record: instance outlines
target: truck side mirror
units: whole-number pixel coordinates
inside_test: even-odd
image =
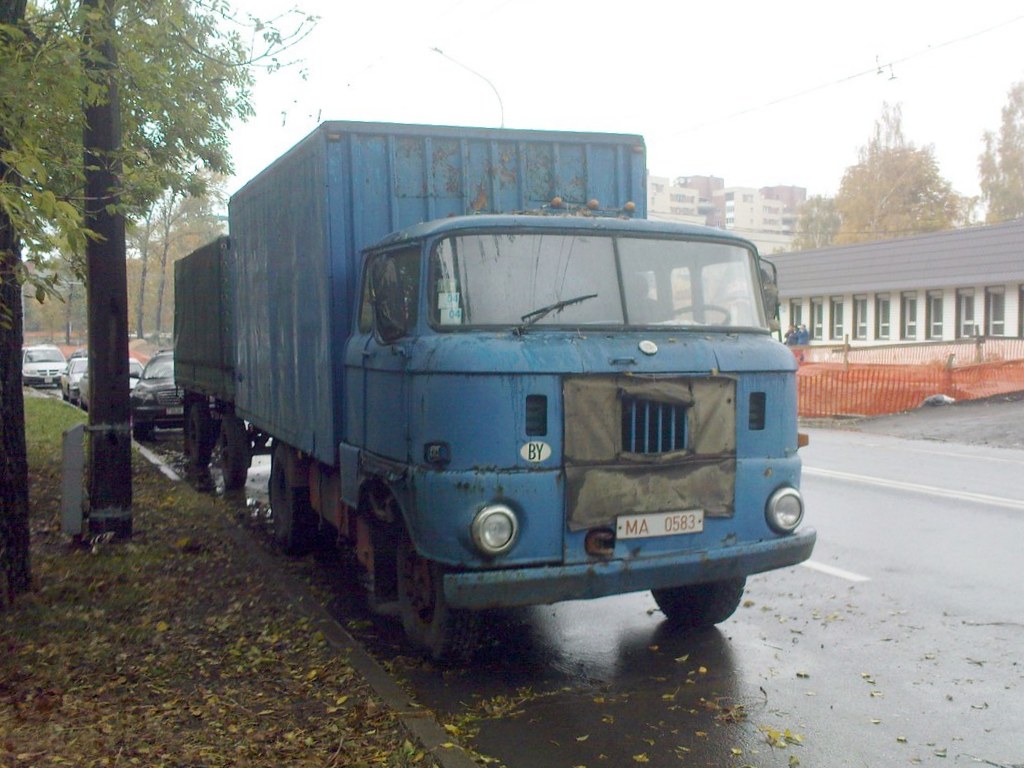
[[[776,268],[774,264],[762,259],[760,263],[760,270],[765,308],[772,330],[779,330],[778,316],[780,303]]]

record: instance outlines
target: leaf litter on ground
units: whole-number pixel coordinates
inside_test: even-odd
[[[271,583],[274,574],[262,572],[230,531],[231,515],[224,502],[167,479],[137,453],[133,454],[133,536],[127,541],[73,543],[60,533],[60,432],[82,418],[78,412],[55,400],[26,398],[29,448],[33,579],[35,588],[0,616],[0,764],[14,768],[59,765],[91,767],[121,765],[172,766],[383,766],[387,768],[436,765],[434,758],[409,742],[394,712],[381,704],[367,684]]]

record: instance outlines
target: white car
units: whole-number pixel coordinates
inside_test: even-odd
[[[60,387],[60,376],[66,366],[66,359],[58,347],[51,345],[35,345],[23,347],[22,375],[23,385],[38,387],[42,386],[55,387]]]

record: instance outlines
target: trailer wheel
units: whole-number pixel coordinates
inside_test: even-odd
[[[729,618],[739,605],[743,594],[746,578],[652,590],[652,595],[670,623],[677,627],[689,629],[713,626]]]
[[[300,556],[308,553],[311,549],[315,539],[314,515],[310,501],[308,488],[295,488],[289,481],[286,467],[288,446],[281,444],[274,449],[269,482],[269,494],[271,508],[274,540],[288,556]]]
[[[401,535],[397,551],[397,577],[399,610],[405,632],[411,643],[437,661],[458,662],[469,660],[477,645],[479,630],[479,618],[477,612],[455,609],[448,605],[443,592],[443,568],[437,563],[419,555],[408,536]]]
[[[207,403],[203,400],[192,400],[186,407],[186,411],[184,430],[184,453],[195,469],[204,468],[209,464],[213,447],[217,436],[216,425],[210,413]]]
[[[251,461],[251,455],[249,438],[244,421],[235,415],[225,414],[221,420],[220,432],[217,444],[218,450],[217,463],[223,474],[225,489],[230,491],[240,489],[244,487]]]

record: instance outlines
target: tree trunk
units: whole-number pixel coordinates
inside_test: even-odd
[[[161,342],[159,341],[162,328],[162,312],[167,280],[167,265],[169,249],[169,245],[167,239],[170,233],[165,233],[163,249],[161,254],[160,269],[160,275],[155,316],[155,323],[158,346]]]
[[[148,224],[146,230],[146,237],[140,249],[140,275],[137,299],[136,312],[136,338],[140,339],[144,338],[144,317],[145,291],[147,278],[148,262]]]
[[[23,311],[20,274],[22,268],[20,242],[9,217],[0,209],[0,608],[10,599],[31,589],[27,450],[26,446],[24,402],[21,371],[21,349],[23,342]],[[0,0],[0,24],[16,24],[23,21],[27,0]],[[17,185],[19,181],[4,162],[0,162],[0,183]],[[8,138],[0,129],[0,158],[10,146]],[[0,108],[4,98],[0,92]]]
[[[178,192],[168,192],[164,198],[165,203],[161,220],[162,228],[162,247],[160,263],[160,277],[158,286],[157,301],[155,315],[155,331],[157,335],[157,344],[160,344],[159,339],[162,328],[162,313],[167,281],[167,265],[170,247],[170,241],[173,228],[180,217]]]

